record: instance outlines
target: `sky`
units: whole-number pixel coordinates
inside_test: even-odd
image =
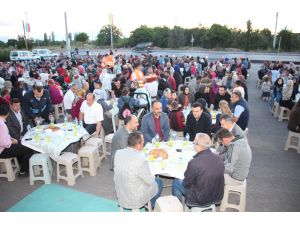
[[[112,0],[106,1],[96,0],[74,1],[52,0],[48,1],[26,0],[9,0],[1,2],[0,27],[0,40],[5,41],[10,38],[15,38],[19,35],[23,34],[22,20],[26,21],[26,14],[31,31],[28,36],[35,39],[42,39],[45,32],[49,35],[54,32],[56,40],[61,40],[65,38],[65,33],[64,12],[67,12],[69,32],[73,34],[77,32],[86,32],[89,36],[90,40],[94,40],[101,27],[109,24],[109,13],[113,14],[114,25],[121,29],[123,36],[129,37],[131,31],[142,25],[147,25],[151,27],[165,25],[171,28],[175,25],[187,28],[196,27],[200,25],[208,27],[215,23],[246,30],[246,20],[251,19],[253,28],[258,29],[269,28],[274,34],[276,13],[279,12],[277,32],[286,27],[296,33],[300,33],[300,25],[298,17],[300,10],[300,4],[295,0],[274,1],[256,0],[250,0],[246,1],[238,0],[208,0],[204,1],[198,0],[181,1],[175,0],[171,1],[163,0]]]

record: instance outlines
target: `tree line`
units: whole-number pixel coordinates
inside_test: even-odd
[[[178,26],[171,28],[164,26],[150,27],[143,25],[133,30],[128,38],[124,37],[120,28],[113,26],[112,28],[114,47],[118,48],[123,47],[132,47],[141,42],[153,42],[155,46],[162,48],[168,48],[197,47],[208,49],[218,49],[233,48],[247,51],[254,50],[268,50],[272,49],[273,41],[273,36],[270,30],[265,28],[261,30],[253,28],[252,23],[249,19],[246,23],[247,27],[246,31],[235,28],[230,28],[226,26],[218,24],[214,24],[210,27],[199,26],[194,28],[185,28]],[[111,42],[110,25],[107,25],[102,27],[96,37],[96,39],[91,41],[89,36],[85,32],[75,33],[74,37],[73,41],[70,33],[70,37],[72,45],[79,45],[82,47],[87,43],[100,47],[109,46]],[[300,51],[300,35],[294,33],[286,27],[277,34],[276,49],[280,46],[281,51]],[[29,39],[28,44],[29,48],[40,46],[52,46],[57,45],[64,47],[66,41],[56,41],[45,33],[44,36],[44,40],[37,40]],[[0,41],[0,47],[11,46],[19,48],[25,48],[25,40],[23,36],[18,36],[18,39],[10,39],[5,43]]]

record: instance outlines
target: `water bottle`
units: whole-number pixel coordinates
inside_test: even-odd
[[[155,137],[156,141],[157,142],[161,141],[160,140],[158,132]]]
[[[190,136],[188,132],[185,136],[185,140],[189,142],[190,138]]]
[[[79,128],[80,130],[83,126],[83,121],[79,121]]]
[[[74,129],[76,129],[77,131],[78,127],[78,119],[76,117],[73,122],[74,124]]]
[[[64,117],[64,121],[63,126],[66,127],[67,125],[68,120],[67,113]]]
[[[177,136],[175,131],[173,131],[172,136],[173,141],[176,141]]]
[[[53,128],[54,126],[54,117],[51,113],[49,117],[50,123],[50,128]]]
[[[27,131],[29,136],[31,136],[32,133],[32,129],[30,124],[28,124],[27,127]]]

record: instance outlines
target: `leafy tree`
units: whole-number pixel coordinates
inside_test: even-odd
[[[252,23],[249,19],[246,23],[247,27],[246,37],[246,41],[245,50],[248,51],[249,51],[250,47],[251,34],[252,30]]]
[[[111,30],[110,25],[105,25],[107,26],[103,26],[100,31],[97,35],[96,44],[99,46],[106,46],[110,45],[111,41]],[[112,28],[113,39],[114,43],[119,43],[121,42],[121,38],[123,34],[122,34],[121,30],[117,27],[113,25]]]
[[[2,41],[0,41],[0,48],[5,48],[6,46],[6,44]]]
[[[293,51],[300,48],[300,44],[299,37],[286,27],[284,29],[279,32],[277,40],[279,41],[279,40],[281,36],[281,49],[285,51]]]
[[[142,26],[138,28],[131,32],[131,34],[129,38],[129,44],[130,46],[134,46],[139,43],[142,42],[153,42],[154,40],[154,33],[153,28],[150,28],[145,25],[142,25]]]
[[[76,42],[80,42],[82,44],[82,48],[84,44],[85,43],[89,40],[89,36],[84,32],[80,32],[82,33],[76,33],[74,39]]]
[[[173,48],[177,48],[181,47],[185,45],[185,35],[184,30],[183,28],[178,26],[174,26],[174,28],[170,30],[169,39],[169,47]]]
[[[17,48],[20,49],[25,49],[26,47],[25,41],[25,37],[22,35],[18,35],[17,40],[18,40],[17,44]],[[33,45],[33,39],[27,39],[27,45],[29,50],[32,49]]]
[[[44,45],[48,45],[49,43],[48,37],[46,32],[45,34],[44,32],[44,38],[43,43]]]
[[[161,27],[154,27],[153,30],[153,41],[155,46],[158,46],[162,48],[166,48],[168,47],[168,43],[169,39],[170,28],[169,28],[165,26]]]
[[[209,48],[225,48],[230,46],[231,34],[231,30],[224,26],[217,24],[213,24],[208,31],[206,36],[208,43],[207,43]]]
[[[9,46],[16,47],[17,45],[18,40],[14,39],[8,39],[7,43],[5,43]]]

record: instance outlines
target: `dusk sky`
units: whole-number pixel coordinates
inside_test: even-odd
[[[254,28],[258,29],[269,28],[274,34],[275,24],[275,17],[277,10],[279,13],[278,32],[286,26],[294,32],[300,33],[300,28],[299,19],[296,19],[300,11],[299,2],[290,0],[280,1],[242,1],[232,0],[226,1],[222,0],[206,1],[193,0],[187,1],[171,1],[155,0],[149,1],[127,0],[129,1],[115,0],[107,1],[103,5],[103,1],[95,0],[89,0],[77,2],[73,1],[52,0],[44,2],[42,1],[28,0],[24,1],[10,0],[1,2],[2,11],[0,15],[0,40],[5,41],[10,38],[16,38],[18,34],[23,34],[22,20],[25,20],[25,12],[27,12],[27,16],[31,29],[29,36],[35,39],[43,39],[44,32],[50,35],[53,30],[57,41],[65,38],[64,11],[68,13],[68,21],[69,31],[73,34],[77,32],[85,32],[89,35],[90,40],[95,39],[102,26],[108,24],[110,11],[114,17],[114,24],[122,30],[124,36],[128,37],[130,32],[141,25],[147,25],[151,27],[165,25],[169,27],[176,25],[186,28],[196,27],[200,24],[209,28],[212,24],[217,23],[231,27],[236,27],[246,31],[246,20],[251,19]]]

